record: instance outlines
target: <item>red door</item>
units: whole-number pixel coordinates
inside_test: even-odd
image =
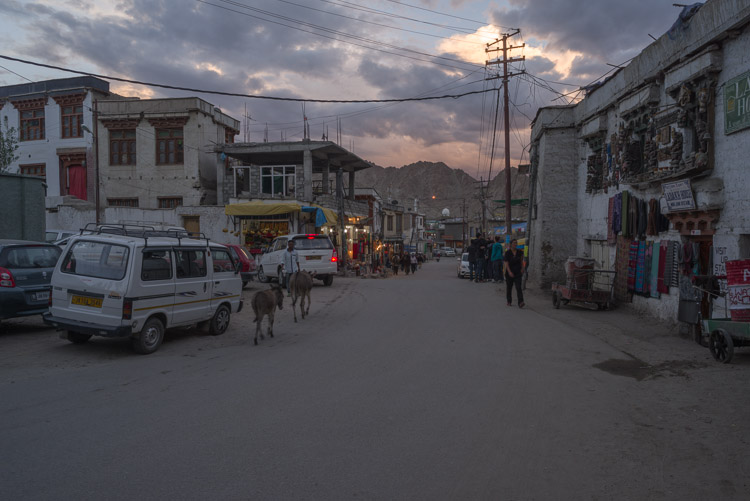
[[[68,175],[69,187],[68,194],[76,197],[82,200],[87,200],[87,183],[86,168],[81,165],[74,165],[69,167],[68,168]]]

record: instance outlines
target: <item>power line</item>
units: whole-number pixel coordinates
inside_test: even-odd
[[[286,0],[276,0],[276,1],[319,12],[356,21],[363,23],[387,28],[421,35],[436,38],[456,41],[457,42],[474,44],[479,45],[485,45],[481,42],[478,42],[466,40],[458,40],[451,37],[437,35],[408,29],[370,21],[325,10],[316,8]]]
[[[478,65],[451,58],[426,53],[377,41],[316,25],[252,7],[246,5],[232,0],[216,0],[218,1],[280,19],[291,22],[336,35],[375,45],[408,52],[433,58],[446,60],[476,68]],[[360,44],[308,30],[248,13],[212,3],[206,0],[195,0],[198,2],[218,8],[264,21],[340,42],[349,44],[397,56],[444,66],[466,71],[468,68],[418,58],[388,51],[367,45]]]
[[[471,22],[479,24],[487,24],[486,21],[479,21],[450,14],[410,4],[396,0],[387,0],[389,2],[428,12],[434,13],[448,17]],[[511,30],[515,28],[510,28],[502,26],[500,28]]]
[[[13,74],[28,81],[32,83],[35,83],[30,79],[28,79],[28,78],[5,67],[0,65],[0,67],[8,72]]]
[[[437,100],[451,98],[455,99],[476,94],[484,94],[486,90],[468,92],[459,94],[410,98],[357,100],[294,98],[288,97],[255,95],[240,93],[211,90],[177,86],[148,82],[80,71],[58,66],[16,58],[0,54],[0,59],[4,59],[22,63],[81,75],[97,77],[106,80],[110,80],[140,85],[207,94],[247,98],[294,102],[339,103],[380,103],[403,102]]]

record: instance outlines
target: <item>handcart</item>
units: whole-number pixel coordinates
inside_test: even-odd
[[[732,360],[735,347],[750,346],[750,322],[744,321],[736,321],[729,318],[723,318],[719,319],[704,319],[703,322],[705,331],[709,333],[709,349],[714,359],[722,363],[728,363]]]
[[[578,268],[569,273],[566,284],[552,283],[552,299],[554,308],[559,309],[561,304],[572,304],[588,308],[594,307],[600,310],[605,310],[611,307],[612,296],[616,271]]]

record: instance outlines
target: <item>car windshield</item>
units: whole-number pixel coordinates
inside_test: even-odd
[[[468,253],[463,253],[462,256],[462,261],[467,261],[467,263],[469,259],[468,258]]]
[[[55,246],[40,245],[38,246],[15,246],[7,248],[0,257],[0,266],[5,268],[14,269],[54,268],[61,253],[60,248]]]
[[[300,250],[324,250],[331,249],[334,247],[327,236],[302,236],[294,238],[295,245],[295,249]]]
[[[68,251],[62,264],[61,271],[70,274],[116,280],[120,280],[124,278],[128,262],[129,250],[126,246],[111,244],[103,242],[83,241],[76,241]]]

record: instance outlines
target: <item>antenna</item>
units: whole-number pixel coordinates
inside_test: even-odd
[[[268,135],[269,129],[268,131],[268,126],[267,122],[266,122],[264,130],[264,142],[268,143]]]

